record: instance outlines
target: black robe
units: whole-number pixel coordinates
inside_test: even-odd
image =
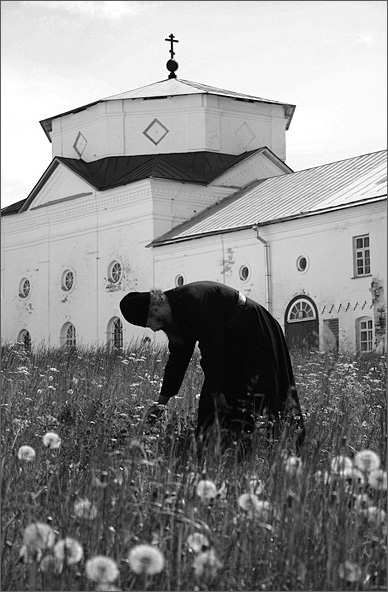
[[[178,340],[169,339],[169,358],[166,365],[160,394],[170,398],[178,393],[197,341],[201,356],[201,364],[204,374],[204,381],[199,401],[197,435],[213,424],[215,417],[215,406],[221,407],[219,416],[224,427],[237,433],[253,431],[255,414],[266,415],[276,421],[290,411],[297,420],[297,428],[303,428],[303,421],[288,350],[282,329],[279,324],[263,306],[248,297],[244,307],[236,312],[239,295],[238,290],[212,281],[202,281],[188,284],[165,292],[172,311],[172,315],[180,330]],[[230,409],[225,413],[222,409],[222,400],[219,406],[217,398],[222,392]]]

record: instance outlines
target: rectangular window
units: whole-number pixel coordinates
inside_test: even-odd
[[[360,351],[365,352],[372,351],[373,345],[373,327],[371,319],[365,319],[360,321],[359,326],[359,337]]]
[[[354,237],[353,241],[354,263],[354,277],[360,277],[371,274],[370,255],[370,248],[369,235],[365,235],[358,237]]]

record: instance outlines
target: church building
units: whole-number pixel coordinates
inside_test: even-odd
[[[169,35],[171,59],[167,62],[168,78],[146,86],[94,101],[40,121],[43,130],[52,146],[52,160],[28,196],[1,211],[2,236],[1,277],[3,342],[22,342],[27,346],[128,346],[133,339],[156,338],[150,330],[129,325],[120,314],[119,301],[129,291],[147,291],[154,286],[165,290],[197,280],[213,280],[233,286],[264,305],[283,327],[289,346],[302,345],[314,350],[385,351],[386,335],[386,151],[379,151],[295,172],[286,163],[286,137],[296,106],[177,78],[173,35]]]

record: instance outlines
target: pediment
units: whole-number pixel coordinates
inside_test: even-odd
[[[31,210],[54,203],[71,199],[94,193],[94,188],[89,184],[62,164],[59,164],[45,182],[41,186],[35,196],[30,206]]]
[[[292,172],[290,168],[267,148],[259,150],[247,158],[238,163],[216,178],[211,184],[220,186],[243,187],[254,181],[277,176]]]

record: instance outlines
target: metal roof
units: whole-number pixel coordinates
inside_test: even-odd
[[[237,155],[207,152],[176,153],[107,157],[91,162],[86,162],[81,159],[75,159],[63,157],[55,157],[26,199],[0,210],[2,215],[11,215],[26,211],[49,178],[61,163],[77,174],[99,191],[104,191],[111,188],[129,184],[147,178],[159,178],[191,183],[208,184],[219,176],[232,168],[242,161],[254,154],[265,152],[277,160],[277,158],[270,150],[264,147]]]
[[[250,227],[256,224],[263,225],[287,219],[306,216],[323,211],[345,207],[370,200],[383,199],[387,194],[387,173],[386,152],[385,150],[266,179],[237,192],[152,242],[153,246],[186,240],[206,235],[231,231]]]
[[[282,105],[285,109],[285,115],[288,119],[286,129],[290,129],[289,128],[296,106],[291,104],[276,101],[236,92],[222,89],[190,81],[175,78],[160,81],[122,93],[107,97],[45,119],[40,121],[40,123],[50,141],[52,140],[49,135],[52,130],[52,121],[57,118],[65,115],[77,113],[101,102],[129,99],[132,100],[141,99],[139,100],[155,99],[170,96],[181,96],[195,94],[208,94],[227,97],[243,101],[267,103],[269,104]]]

